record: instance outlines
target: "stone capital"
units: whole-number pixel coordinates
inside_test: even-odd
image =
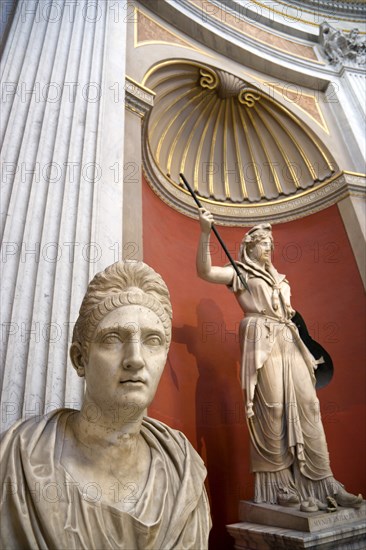
[[[142,118],[150,111],[154,104],[155,93],[151,90],[145,87],[130,77],[126,75],[125,82],[125,105],[128,110],[134,113],[138,116]]]

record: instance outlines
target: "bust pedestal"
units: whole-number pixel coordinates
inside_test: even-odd
[[[366,546],[366,501],[359,509],[341,508],[332,514],[321,511],[313,513],[302,512],[298,510],[270,504],[256,504],[250,501],[241,501],[239,505],[239,523],[233,524],[227,526],[228,531],[235,540],[235,550],[295,550],[299,549],[320,550],[364,550]]]

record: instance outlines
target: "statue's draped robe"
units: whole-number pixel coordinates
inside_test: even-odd
[[[4,490],[1,523],[1,546],[8,549],[103,549],[207,549],[210,524],[209,508],[204,485],[206,470],[201,459],[183,434],[170,428],[156,420],[144,418],[141,433],[150,447],[151,463],[147,482],[141,496],[128,514],[102,501],[97,484],[91,481],[83,486],[75,482],[60,461],[67,419],[75,410],[60,409],[40,418],[16,423],[5,435],[2,445],[2,478]],[[133,486],[129,498],[133,502]]]
[[[241,370],[241,381],[246,393],[246,412],[251,441],[251,466],[255,476],[255,501],[276,503],[278,491],[295,485],[303,499],[313,496],[325,501],[326,496],[336,493],[339,483],[334,480],[330,467],[328,450],[319,410],[319,403],[315,389],[315,375],[316,361],[299,337],[297,326],[290,320],[294,313],[290,303],[290,287],[285,277],[273,269],[269,272],[247,259],[247,263],[239,264],[251,292],[246,291],[236,273],[230,286],[246,314],[240,325],[240,339],[242,351]]]

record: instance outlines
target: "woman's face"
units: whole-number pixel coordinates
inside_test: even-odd
[[[95,403],[102,410],[111,410],[111,407],[130,409],[137,412],[149,406],[154,396],[165,365],[168,349],[164,327],[159,317],[151,310],[141,305],[128,305],[114,309],[105,315],[98,325],[93,340],[90,344],[87,361],[85,367],[86,389],[86,396],[90,402]]]
[[[254,246],[249,253],[249,257],[254,261],[262,266],[269,265],[271,262],[271,257],[272,249],[273,245],[271,237],[265,237],[254,245]]]

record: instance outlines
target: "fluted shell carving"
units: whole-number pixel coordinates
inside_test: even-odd
[[[225,71],[193,62],[182,61],[162,64],[151,73],[144,84],[156,93],[154,106],[147,121],[145,131],[151,155],[162,176],[175,186],[179,181],[179,173],[183,172],[198,194],[205,200],[216,201],[225,205],[245,203],[261,203],[267,200],[280,200],[303,191],[330,177],[335,169],[335,162],[318,138],[290,111],[260,90],[242,79]]]
[[[245,86],[245,82],[241,79],[236,76],[229,73],[221,70],[217,70],[217,74],[219,79],[218,93],[219,97],[223,99],[237,96],[240,92]]]

